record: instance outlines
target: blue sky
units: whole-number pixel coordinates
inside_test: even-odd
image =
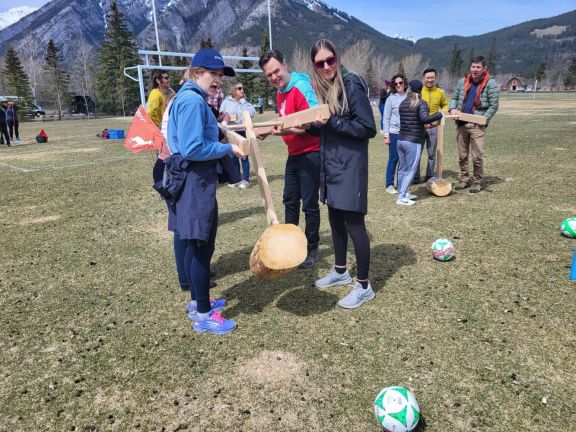
[[[413,0],[409,1],[389,0],[322,0],[326,3],[360,19],[384,34],[392,36],[398,33],[405,37],[413,37],[417,39],[424,37],[439,37],[453,34],[465,36],[481,34],[530,20],[555,16],[576,9],[576,0],[486,0],[470,2],[465,0]],[[48,2],[45,0],[1,0],[0,5],[0,13],[10,8],[24,5],[37,7]]]

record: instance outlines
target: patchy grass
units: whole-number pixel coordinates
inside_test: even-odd
[[[400,384],[414,391],[424,415],[421,431],[470,431],[568,430],[576,419],[574,390],[576,386],[575,285],[567,280],[574,241],[560,236],[559,222],[576,213],[575,163],[576,101],[564,101],[560,104],[506,100],[488,131],[486,146],[486,189],[481,193],[456,192],[442,199],[428,195],[423,184],[415,188],[419,203],[411,209],[394,205],[395,198],[383,192],[387,151],[379,135],[371,143],[368,227],[372,243],[371,279],[377,298],[355,311],[340,310],[335,303],[346,293],[346,286],[321,291],[314,288],[313,280],[330,268],[333,257],[326,211],[322,210],[320,261],[314,270],[293,272],[281,280],[266,282],[254,280],[247,269],[248,254],[267,223],[257,187],[241,190],[221,187],[218,192],[221,216],[214,264],[218,286],[214,292],[230,301],[223,314],[238,321],[238,329],[228,336],[195,335],[183,310],[187,297],[178,289],[164,204],[150,188],[153,157],[150,153],[130,154],[115,140],[103,141],[95,136],[104,128],[128,128],[128,119],[26,123],[22,125],[23,142],[12,148],[0,147],[1,212],[0,261],[0,430],[17,431],[163,430],[168,431],[377,430],[371,404],[381,387]],[[277,138],[260,143],[277,209],[280,215],[285,145]],[[458,259],[447,263],[434,262],[429,251],[433,239],[444,236],[454,240]],[[446,177],[456,181],[457,163],[454,126],[449,124],[446,133]],[[48,144],[37,145],[33,140],[41,126],[50,135]],[[350,254],[350,266],[355,274],[354,256]]]

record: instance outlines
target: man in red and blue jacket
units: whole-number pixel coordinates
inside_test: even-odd
[[[310,268],[314,266],[318,258],[318,252],[320,217],[319,202],[320,170],[320,138],[308,134],[303,130],[292,128],[287,130],[279,131],[274,134],[281,135],[288,148],[288,157],[285,169],[285,181],[283,197],[283,203],[285,207],[285,223],[299,225],[301,201],[306,223],[305,232],[308,243],[308,253],[306,259],[299,267],[304,268]],[[278,112],[280,117],[304,110],[318,105],[317,98],[310,79],[306,74],[289,72],[284,56],[279,50],[272,50],[263,55],[258,62],[270,85],[277,89],[277,102]]]

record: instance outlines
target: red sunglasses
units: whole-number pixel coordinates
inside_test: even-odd
[[[331,56],[324,60],[317,61],[313,63],[313,66],[317,69],[324,69],[325,65],[329,65],[327,66],[332,67],[336,64],[337,60],[337,56]]]

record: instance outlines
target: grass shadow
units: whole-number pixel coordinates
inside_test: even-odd
[[[237,221],[251,216],[263,212],[261,205],[257,207],[252,207],[234,211],[223,213],[219,213],[218,218],[218,226],[224,225],[229,223],[233,223]]]
[[[258,279],[251,277],[247,280],[232,287],[223,292],[228,300],[237,300],[238,304],[226,309],[226,317],[233,317],[241,313],[248,314],[256,314],[262,312],[265,307],[277,301],[277,306],[289,313],[300,316],[307,316],[324,313],[335,307],[339,298],[335,294],[317,289],[314,284],[318,270],[316,265],[316,269],[312,274],[308,271],[297,268],[282,278],[268,281]],[[224,273],[244,270],[249,257],[250,251],[247,253],[243,250],[222,256],[215,266],[219,276]],[[326,248],[320,251],[320,259],[324,258],[333,252]],[[219,265],[220,260],[227,263],[234,262],[234,267]]]
[[[370,279],[373,290],[377,292],[385,288],[387,280],[395,274],[398,270],[404,266],[411,265],[416,262],[417,258],[413,249],[403,244],[380,244],[375,246],[371,250]]]

